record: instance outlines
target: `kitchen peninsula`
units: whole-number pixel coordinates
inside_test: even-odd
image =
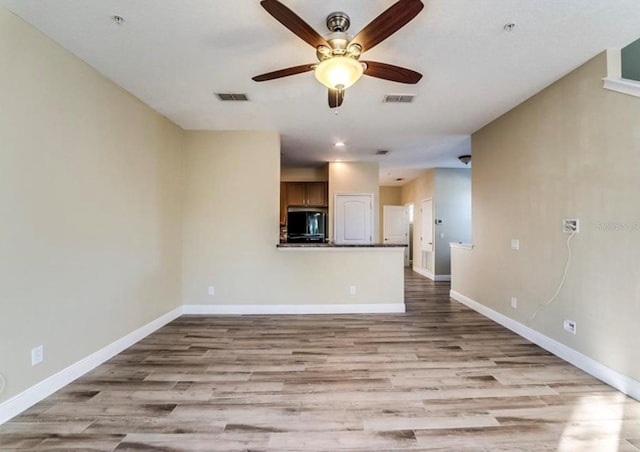
[[[301,300],[312,301],[313,305],[299,306],[295,309],[301,309],[300,313],[364,313],[405,312],[404,295],[404,245],[369,244],[357,245],[352,244],[280,243],[276,247],[280,263],[291,271],[288,290],[297,292]]]
[[[408,245],[388,244],[378,244],[374,243],[370,244],[345,244],[323,243],[280,243],[276,246],[280,249],[327,249],[331,250],[342,249],[355,249],[353,248],[362,249],[401,249],[404,254],[404,249]]]

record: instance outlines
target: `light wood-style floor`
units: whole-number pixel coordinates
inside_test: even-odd
[[[465,307],[448,298],[449,283],[433,283],[409,271],[406,275],[407,314],[380,315],[181,317],[0,428],[0,449],[18,450],[65,449],[99,450],[306,451],[448,450],[453,451],[514,451],[518,450],[615,451],[640,450],[640,404]]]

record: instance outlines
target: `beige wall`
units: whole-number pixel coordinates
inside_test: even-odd
[[[180,129],[10,13],[0,7],[0,203],[0,373],[6,377],[7,388],[0,396],[0,403],[180,305],[180,214],[182,165]],[[44,344],[44,362],[32,368],[30,361],[30,348]]]
[[[550,298],[559,283],[567,257],[566,241],[568,236],[560,231],[562,218],[580,218],[581,230],[571,242],[573,255],[566,282],[556,301],[541,311],[530,327],[636,380],[640,380],[638,320],[640,316],[640,204],[637,199],[640,188],[640,99],[602,89],[602,79],[605,75],[606,55],[602,54],[473,135],[473,251],[455,250],[453,257],[453,289],[525,325],[538,304]],[[577,321],[577,335],[563,331],[563,319]],[[510,250],[510,239],[520,239],[520,251]],[[516,312],[509,307],[511,295],[518,298],[519,307]]]
[[[380,196],[379,210],[380,212],[380,230],[379,239],[380,243],[384,243],[384,211],[383,207],[386,205],[389,206],[402,206],[401,187],[395,186],[380,186],[379,190]]]
[[[279,205],[278,195],[280,175],[280,146],[278,133],[273,132],[185,132],[186,178],[183,232],[183,300],[185,304],[219,304],[223,305],[270,304],[284,305],[307,304],[334,304],[403,303],[403,249],[388,251],[357,250],[315,251],[285,251],[277,249]],[[349,285],[357,285],[357,295],[349,295]],[[209,296],[206,289],[212,284],[215,288],[215,296]]]
[[[401,187],[401,196],[402,204],[405,205],[410,203],[414,203],[413,244],[413,266],[426,270],[427,266],[423,263],[420,238],[422,225],[420,209],[422,200],[433,199],[435,190],[435,169],[428,169],[411,181]],[[433,270],[434,266],[434,258],[433,253],[428,253],[431,262],[430,269]]]
[[[304,168],[287,168],[285,167],[281,168],[280,179],[283,182],[312,182],[317,181],[324,182],[328,181],[328,164],[325,164],[318,167]]]
[[[334,217],[334,203],[336,194],[373,194],[373,236],[374,240],[379,237],[380,232],[379,179],[379,167],[377,162],[331,162],[329,166],[329,239],[333,241]]]

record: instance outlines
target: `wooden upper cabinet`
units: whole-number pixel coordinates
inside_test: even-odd
[[[310,182],[306,184],[307,198],[307,205],[312,206],[326,207],[328,203],[327,183],[323,182]]]
[[[286,182],[287,202],[287,206],[305,206],[307,198],[306,191],[306,183],[300,182]]]
[[[328,203],[327,182],[286,182],[287,206],[302,206],[323,207],[327,207]]]

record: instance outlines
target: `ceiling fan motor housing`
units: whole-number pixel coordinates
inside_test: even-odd
[[[326,20],[326,24],[328,28],[331,32],[345,32],[349,29],[350,25],[350,20],[349,16],[345,13],[340,11],[336,11],[328,15]]]

